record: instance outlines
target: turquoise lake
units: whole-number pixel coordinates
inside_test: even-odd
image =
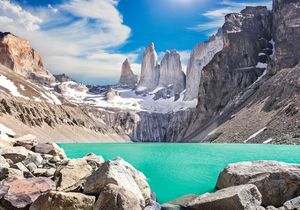
[[[66,143],[58,145],[64,148],[66,153],[69,158],[79,158],[90,152],[103,156],[106,159],[113,159],[118,156],[123,158],[145,174],[152,189],[156,194],[159,202],[163,203],[183,195],[194,193],[195,194],[202,194],[206,192],[213,191],[218,175],[227,164],[242,161],[265,160],[274,160],[300,164],[300,146],[288,145],[258,145],[236,144],[175,144],[153,143]]]

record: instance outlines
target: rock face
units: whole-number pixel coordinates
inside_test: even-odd
[[[296,165],[272,161],[258,161],[254,162],[244,162],[233,164],[228,165],[219,176],[216,186],[217,189],[222,189],[228,187],[239,185],[248,184],[255,184],[262,195],[262,205],[267,206],[272,205],[278,207],[282,206],[284,202],[293,198],[300,196],[300,166]]]
[[[186,86],[186,90],[184,100],[188,100],[187,101],[195,99],[198,97],[199,87],[201,77],[202,69],[211,61],[215,54],[222,50],[223,46],[223,39],[222,32],[220,29],[217,34],[213,36],[206,42],[198,44],[192,51],[190,59],[187,67]]]
[[[134,88],[136,85],[138,81],[138,79],[137,75],[134,74],[132,70],[131,65],[128,59],[127,59],[123,62],[122,67],[121,74],[118,85],[125,87]]]
[[[53,75],[55,78],[57,83],[58,82],[62,83],[65,82],[69,82],[74,81],[75,82],[72,78],[67,75],[63,73],[64,74],[59,74]]]
[[[136,93],[141,93],[154,90],[157,86],[158,85],[160,72],[157,59],[157,54],[154,47],[154,43],[150,43],[148,47],[145,51],[143,55],[142,62],[141,73],[140,80],[136,89]]]
[[[262,202],[260,193],[255,185],[239,185],[241,186],[236,186],[223,189],[214,193],[208,193],[200,196],[193,200],[187,204],[187,209],[202,210],[208,210],[206,209],[215,210],[220,210],[218,209],[227,210],[254,210],[259,208]]]
[[[272,48],[272,44],[269,43],[272,38],[272,13],[265,7],[248,7],[239,13],[230,14],[225,16],[225,23],[222,28],[223,39],[224,45],[222,50],[216,54],[213,58],[202,70],[199,90],[197,110],[198,116],[195,115],[190,124],[191,124],[187,130],[184,130],[187,139],[192,139],[193,133],[200,133],[210,125],[210,121],[215,120],[215,117],[224,117],[217,114],[228,114],[222,112],[237,95],[244,91],[259,79],[265,70],[267,65],[266,63],[261,63],[260,56],[268,47]]]
[[[178,54],[175,50],[170,52],[168,51],[166,52],[161,62],[160,67],[160,75],[158,88],[162,87],[166,87],[173,86],[173,91],[176,93],[181,93],[185,88],[185,75],[182,69],[179,52]]]
[[[30,46],[28,41],[15,36],[9,33],[0,33],[0,63],[6,66],[17,73],[43,84],[49,84],[55,81],[54,77],[50,74],[46,68],[44,67],[42,59],[39,53],[38,53]]]
[[[43,195],[42,195],[30,206],[29,210],[63,210],[93,210],[94,205],[95,201],[95,197],[93,196],[89,196],[79,193],[68,193],[62,192],[52,191],[48,193]]]
[[[274,40],[276,44],[276,50],[274,59],[274,63],[272,64],[272,68],[268,69],[271,74],[275,73],[279,70],[285,68],[290,68],[294,66],[299,63],[300,59],[300,53],[299,51],[300,45],[299,41],[300,37],[300,21],[299,23],[300,15],[300,9],[298,0],[291,0],[287,1],[279,0],[273,0],[273,28]]]
[[[101,165],[99,169],[95,171],[92,175],[88,177],[84,187],[84,193],[88,194],[99,195],[100,193],[100,198],[104,200],[108,199],[112,203],[111,199],[115,197],[119,194],[126,202],[126,197],[133,197],[138,203],[141,207],[145,207],[149,202],[151,198],[151,191],[149,186],[144,175],[140,172],[134,169],[130,164],[119,158],[112,161],[107,161]],[[110,189],[109,184],[116,185],[117,188]],[[101,196],[101,193],[104,189],[108,190]],[[111,203],[108,205],[112,205]],[[126,195],[123,194],[126,193]]]

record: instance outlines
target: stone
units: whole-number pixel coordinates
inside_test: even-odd
[[[300,208],[300,196],[297,197],[287,201],[283,204],[283,207],[287,210],[299,210]]]
[[[100,194],[95,204],[94,209],[95,210],[102,210],[106,209],[117,210],[142,210],[142,208],[139,201],[135,195],[130,191],[127,190],[120,186],[113,184],[108,184],[103,189]]]
[[[250,184],[248,185],[242,185],[226,188],[218,191],[214,193],[207,193],[200,196],[196,198],[187,204],[188,209],[201,210],[208,210],[206,209],[215,210],[252,210],[259,209],[261,204],[261,195],[256,186]]]
[[[10,165],[9,165],[4,157],[0,155],[0,168],[9,168]]]
[[[51,179],[39,177],[34,177],[36,178],[22,179],[10,179],[3,182],[0,186],[0,192],[2,192],[3,198],[2,198],[5,202],[6,206],[8,209],[17,208],[24,208],[31,204],[33,202],[41,195],[48,192],[54,187],[54,183],[51,180]]]
[[[216,53],[217,53],[223,49],[223,38],[222,31],[219,31],[217,34],[209,38],[210,39],[206,42],[201,43],[194,47],[193,49],[188,63],[186,77],[186,90],[184,98],[185,101],[190,101],[196,99],[198,96],[200,82],[202,70],[212,59]]]
[[[185,80],[186,80],[184,72],[182,71],[182,67],[179,53],[175,50],[174,50],[170,52],[166,51],[160,65],[160,74],[158,88],[163,87],[168,88],[171,84],[173,87],[173,89],[176,94],[181,93],[185,88]]]
[[[37,82],[47,85],[55,82],[55,80],[51,73],[44,67],[43,61],[39,53],[33,49],[30,45],[28,40],[20,38],[10,33],[6,32],[0,34],[0,52],[1,56],[0,59],[0,63],[17,73],[24,76],[28,79],[32,79]]]
[[[30,150],[36,145],[37,145],[38,141],[37,143],[37,137],[31,134],[26,134],[28,135],[25,135],[21,137],[17,138],[13,140],[14,144],[14,146],[22,146],[29,150]]]
[[[273,206],[268,206],[267,205],[266,210],[277,210],[279,209]]]
[[[144,210],[161,210],[161,205],[157,202],[153,200],[151,200],[149,204],[147,204],[149,205],[145,207]]]
[[[25,172],[29,172],[29,171],[22,162],[19,162],[15,164],[11,167],[17,169],[23,172],[24,173]]]
[[[37,169],[36,163],[35,165],[33,162],[31,162],[26,165],[26,166],[30,172],[32,172],[36,169]]]
[[[134,88],[136,85],[138,81],[138,76],[133,73],[130,62],[127,58],[123,63],[122,66],[121,75],[118,84],[123,87]]]
[[[54,180],[57,186],[57,190],[62,191],[77,191],[81,189],[87,178],[88,177],[92,174],[92,167],[88,164],[86,160],[82,158],[83,159],[70,159],[66,165],[59,165],[54,175]]]
[[[36,200],[33,203],[30,207],[29,210],[93,210],[93,208],[95,201],[95,197],[93,196],[89,196],[79,193],[64,192],[50,191],[49,193],[42,195]]]
[[[37,166],[39,166],[43,164],[44,160],[42,156],[40,155],[42,154],[31,152],[33,153],[30,153],[28,157],[23,161],[25,165],[26,165],[32,162],[33,163]]]
[[[91,153],[87,154],[87,155],[83,157],[92,168],[94,171],[100,167],[105,161],[103,157],[102,156],[98,156],[92,153]]]
[[[145,207],[151,199],[151,191],[149,185],[146,180],[146,177],[142,173],[135,169],[128,163],[120,158],[111,161],[107,161],[100,166],[98,170],[95,171],[92,175],[87,178],[84,189],[84,193],[97,195],[100,194],[103,189],[109,184],[114,184],[120,187],[124,188],[124,190],[129,191],[134,195],[139,202],[141,206]]]
[[[157,86],[159,82],[159,75],[160,70],[158,65],[157,54],[155,50],[154,43],[150,43],[146,50],[145,51],[142,58],[142,63],[140,80],[138,84],[136,89],[136,93],[140,94],[145,92],[149,92],[155,89]]]
[[[43,168],[36,168],[32,173],[34,174],[32,175],[39,176],[45,176],[47,169]]]
[[[62,148],[61,148],[55,143],[39,143],[33,148],[34,152],[42,154],[46,154],[54,156],[58,155],[61,159],[65,159],[67,158],[65,153]]]
[[[198,197],[198,195],[192,194],[188,194],[190,195],[186,195],[178,198],[174,200],[168,202],[168,204],[171,204],[182,207],[183,208],[187,207],[189,203]]]
[[[164,203],[166,204],[162,204],[161,207],[162,210],[186,210],[186,208],[182,207],[181,206],[168,203]]]
[[[24,176],[22,171],[18,169],[10,168],[6,168],[2,167],[1,169],[0,167],[0,180],[2,180],[10,177],[23,178]]]
[[[19,146],[17,147],[9,147],[1,148],[0,151],[0,155],[1,155],[5,158],[10,160],[14,163],[20,162],[24,160],[28,155],[28,151],[25,147],[21,147]]]
[[[281,162],[271,161],[256,161],[252,162],[242,162],[238,163],[230,164],[224,168],[224,170],[220,174],[216,186],[217,189],[221,189],[233,186],[245,184],[255,184],[262,195],[262,206],[267,206],[272,205],[276,207],[282,206],[284,202],[293,198],[300,196],[300,165],[290,164]]]

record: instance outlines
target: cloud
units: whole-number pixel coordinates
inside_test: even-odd
[[[6,20],[10,19],[15,21],[15,23],[19,24],[19,25],[24,27],[28,30],[33,31],[39,29],[42,22],[42,21],[39,17],[35,16],[28,12],[22,9],[19,5],[12,3],[8,0],[1,0],[0,2],[1,18],[2,20],[6,18]]]
[[[77,75],[78,78],[91,79],[103,77],[109,78],[110,81],[117,81],[120,74],[121,64],[128,56],[133,64],[135,71],[139,71],[139,64],[137,63],[137,56],[135,52],[123,54],[118,52],[118,48],[126,43],[131,34],[131,29],[123,23],[123,17],[117,9],[119,1],[113,0],[65,0],[62,4],[48,5],[44,7],[26,7],[27,10],[16,4],[8,0],[0,0],[0,24],[1,30],[9,31],[21,37],[29,39],[32,46],[42,54],[46,65],[52,72],[59,73],[65,72],[71,75]]]
[[[207,20],[205,23],[201,23],[191,27],[189,27],[186,29],[200,32],[207,31],[209,36],[210,35],[216,32],[218,28],[219,28],[223,25],[225,20],[224,16],[227,14],[231,13],[235,13],[239,12],[247,6],[267,6],[270,10],[272,7],[272,1],[270,0],[266,0],[254,2],[239,2],[224,0],[219,3],[220,8],[219,8],[212,10],[208,10],[201,15],[207,18]]]

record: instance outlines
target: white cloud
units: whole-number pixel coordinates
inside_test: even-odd
[[[224,24],[225,18],[224,18],[226,14],[239,12],[247,6],[267,6],[270,10],[272,7],[272,1],[270,0],[266,0],[254,2],[237,2],[225,0],[223,0],[218,4],[222,7],[217,9],[207,11],[202,14],[202,16],[206,17],[208,20],[208,22],[199,24],[191,27],[188,27],[189,30],[198,31],[198,32],[203,31],[209,31],[208,35],[210,35],[215,32]]]
[[[63,72],[76,75],[81,75],[85,78],[92,78],[109,77],[117,80],[119,76],[122,63],[128,56],[133,63],[133,67],[138,71],[137,56],[135,52],[126,54],[115,53],[114,50],[126,43],[131,33],[131,29],[123,23],[123,17],[116,8],[119,1],[113,0],[73,0],[63,1],[63,4],[51,5],[50,4],[44,7],[38,7],[34,8],[26,7],[26,10],[8,0],[0,0],[0,26],[2,31],[9,31],[21,37],[29,39],[32,46],[42,54],[46,65],[50,70],[56,73]],[[33,34],[31,30],[35,30]]]
[[[35,16],[28,12],[24,10],[18,5],[13,3],[8,0],[1,0],[0,3],[1,16],[2,20],[6,17],[7,18],[16,21],[14,22],[24,27],[28,30],[33,31],[39,29],[42,22],[42,21],[39,17]]]

